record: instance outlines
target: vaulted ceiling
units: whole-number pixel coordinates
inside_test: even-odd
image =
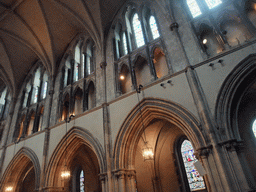
[[[97,48],[102,49],[104,39],[104,32],[108,27],[117,11],[119,10],[126,0],[40,0],[0,0],[0,79],[9,84],[13,89],[14,93],[18,91],[24,79],[35,62],[40,59],[50,74],[54,76],[58,67],[58,62],[62,57],[70,42],[80,33],[87,33],[95,42]]]

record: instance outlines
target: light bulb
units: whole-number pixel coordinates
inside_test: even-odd
[[[126,79],[125,78],[124,75],[121,75],[120,78],[122,80]]]
[[[203,42],[203,44],[206,44],[207,43],[207,39],[204,39]]]

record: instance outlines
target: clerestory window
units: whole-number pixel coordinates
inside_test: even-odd
[[[137,48],[143,46],[145,43],[143,34],[142,29],[141,23],[140,21],[137,13],[135,13],[132,20],[134,33],[136,41]]]
[[[153,38],[154,39],[159,38],[157,37],[161,37],[160,36],[157,25],[156,21],[154,16],[150,16],[149,22],[151,30],[151,31]]]
[[[196,0],[187,0],[187,4],[191,13],[193,17],[194,18],[202,14],[202,13],[198,4]]]
[[[205,0],[209,8],[210,9],[211,9],[217,6],[223,2],[220,0]]]

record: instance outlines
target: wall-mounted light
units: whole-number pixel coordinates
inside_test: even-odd
[[[202,41],[204,45],[207,43],[207,39],[203,39],[203,41]]]
[[[124,80],[125,78],[125,76],[124,75],[120,75],[120,80]]]

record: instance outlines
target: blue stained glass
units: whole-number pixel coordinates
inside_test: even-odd
[[[140,47],[144,45],[145,43],[142,31],[141,22],[140,23],[139,19],[137,12],[135,15],[134,13],[133,20],[133,25],[135,37],[137,45],[137,47]]]
[[[194,164],[197,160],[194,155],[194,150],[190,141],[186,140],[184,140],[181,146],[181,149],[182,157],[187,175],[188,180],[191,191],[196,191],[201,189],[205,189],[205,186],[204,181],[202,176],[200,176],[194,165]]]
[[[253,124],[253,132],[256,139],[256,119]]]
[[[153,17],[155,16],[151,16],[149,20],[151,30],[153,38],[154,39],[158,38],[160,36],[159,33],[155,18]]]
[[[208,4],[209,9],[211,9],[218,5],[222,3],[222,1],[220,0],[206,0],[207,6]]]
[[[202,14],[202,13],[196,1],[197,0],[187,0],[187,4],[193,17],[194,18]]]
[[[83,169],[80,174],[80,192],[85,192],[84,181],[84,174]]]

